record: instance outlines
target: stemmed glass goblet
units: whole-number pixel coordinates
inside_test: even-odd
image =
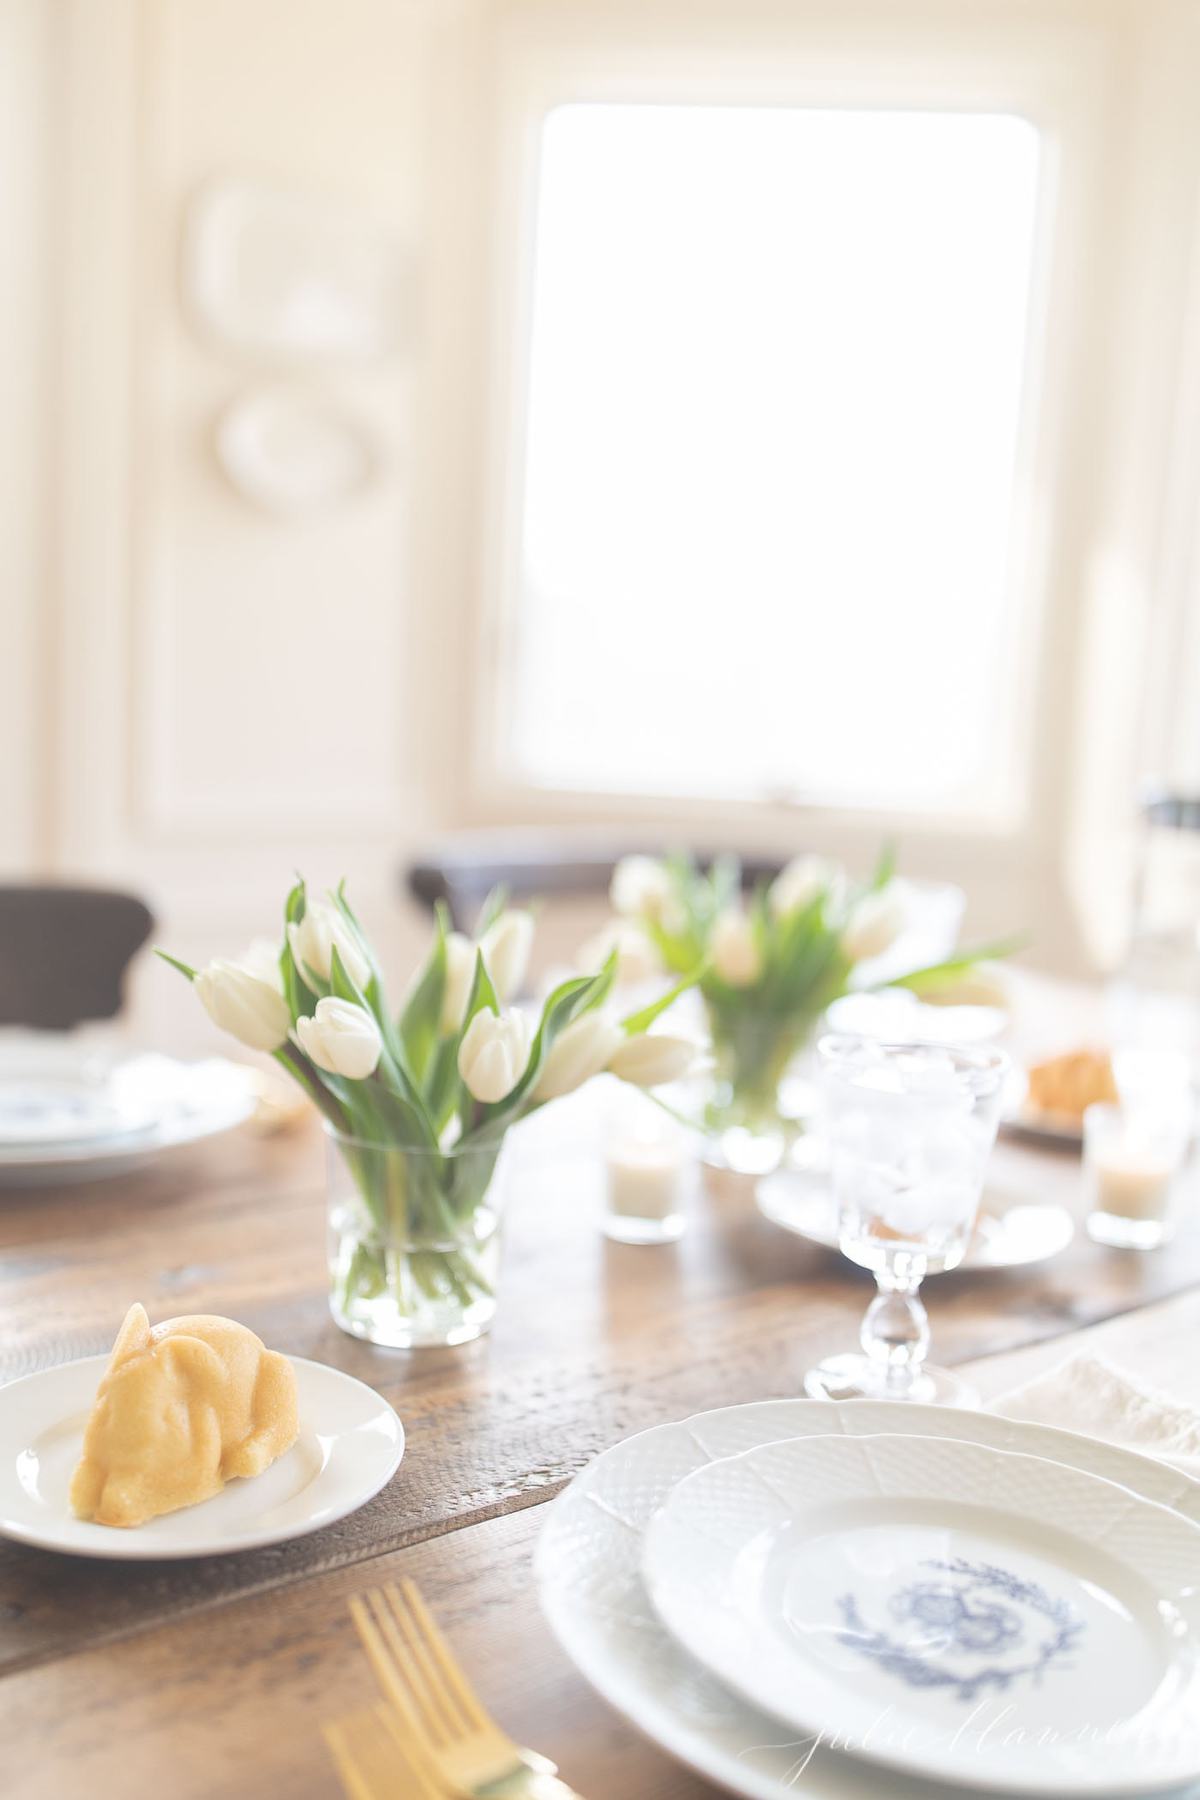
[[[970,1405],[978,1402],[971,1386],[949,1372],[924,1364],[931,1333],[918,1290],[925,1274],[955,1268],[965,1254],[977,1215],[985,1166],[995,1138],[1008,1058],[996,1048],[881,1042],[838,1033],[821,1039],[818,1050],[842,1253],[874,1272],[879,1292],[865,1314],[860,1336],[862,1353],[832,1355],[807,1374],[804,1390],[814,1398],[866,1397]]]

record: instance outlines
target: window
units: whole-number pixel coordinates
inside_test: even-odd
[[[1013,113],[602,103],[560,105],[542,125],[523,453],[509,645],[506,746],[512,776],[525,786],[626,794],[794,799],[928,812],[1010,806],[1019,765],[1022,422],[1042,162],[1040,133]]]

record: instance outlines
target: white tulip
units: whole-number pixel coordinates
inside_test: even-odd
[[[485,1008],[475,1015],[465,1033],[458,1054],[458,1072],[474,1099],[493,1104],[504,1099],[516,1086],[528,1063],[531,1033],[527,1017],[516,1009],[496,1014]]]
[[[249,966],[217,958],[195,976],[193,987],[205,1009],[216,1024],[249,1048],[262,1051],[275,1051],[287,1040],[290,1023],[289,1010],[278,986],[263,978]]]
[[[289,923],[287,930],[293,958],[302,980],[307,968],[327,983],[331,978],[332,951],[336,947],[347,975],[359,990],[365,989],[370,978],[370,967],[354,931],[337,908],[330,903],[318,900],[309,903],[300,923]]]
[[[674,902],[673,889],[669,871],[661,861],[645,855],[630,855],[620,860],[614,870],[610,886],[610,897],[614,910],[625,917],[640,917],[660,924],[678,916],[678,909]]]
[[[606,1068],[610,1058],[624,1040],[624,1034],[617,1024],[598,1011],[592,1011],[572,1022],[557,1038],[546,1057],[534,1090],[534,1099],[544,1101],[561,1097],[573,1091]]]
[[[880,891],[867,894],[856,905],[842,938],[842,948],[853,963],[880,955],[890,947],[907,922],[907,907],[902,883],[893,882]]]
[[[382,1037],[375,1019],[367,1009],[355,1003],[331,996],[318,1000],[314,1016],[297,1018],[295,1030],[296,1041],[308,1057],[322,1070],[354,1080],[366,1079],[377,1068],[382,1052]]]
[[[485,964],[498,998],[503,1002],[514,998],[520,990],[526,974],[533,940],[534,926],[532,915],[524,911],[505,911],[499,916],[485,933],[480,942]]]
[[[740,907],[731,907],[719,916],[713,927],[709,945],[714,972],[721,981],[734,988],[750,987],[759,979],[763,966],[762,955],[751,922]]]
[[[439,1027],[442,1035],[449,1035],[460,1030],[468,1001],[474,972],[476,953],[474,944],[463,933],[451,932],[446,937],[446,973]]]
[[[267,982],[282,994],[283,990],[283,979],[280,964],[280,945],[267,937],[255,937],[241,959],[241,965],[262,980]]]
[[[607,1069],[619,1078],[643,1087],[652,1087],[679,1079],[691,1068],[697,1053],[697,1046],[690,1038],[664,1033],[651,1032],[626,1037],[608,1060]]]
[[[774,916],[780,918],[803,909],[822,891],[831,890],[834,896],[840,898],[845,879],[844,872],[839,865],[823,857],[809,854],[796,857],[785,866],[770,887],[767,901]]]
[[[658,972],[659,964],[653,946],[642,928],[631,920],[620,919],[611,921],[585,941],[576,952],[575,965],[579,970],[591,974],[600,972],[613,950],[617,953],[616,979],[619,984],[634,985],[648,980]]]

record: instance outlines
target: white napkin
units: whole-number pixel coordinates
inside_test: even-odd
[[[1144,1386],[1097,1355],[1081,1354],[993,1399],[987,1409],[1009,1417],[1068,1428],[1166,1461],[1200,1480],[1200,1413]]]

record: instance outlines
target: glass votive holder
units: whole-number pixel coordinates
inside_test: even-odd
[[[609,1109],[604,1156],[604,1208],[602,1230],[610,1239],[627,1244],[661,1244],[677,1240],[685,1230],[684,1199],[691,1159],[685,1132],[641,1094]]]
[[[1137,1106],[1093,1105],[1084,1113],[1084,1165],[1088,1196],[1087,1231],[1096,1242],[1119,1248],[1152,1249],[1166,1242],[1172,1232],[1175,1188],[1189,1149],[1192,1122],[1190,1108],[1179,1103],[1156,1106],[1146,1103]]]

